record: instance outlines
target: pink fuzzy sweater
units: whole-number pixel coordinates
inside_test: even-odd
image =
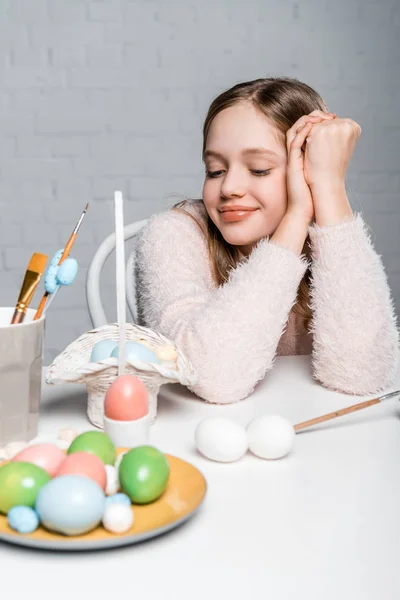
[[[357,213],[352,220],[330,227],[320,227],[314,224],[309,229],[312,247],[312,263],[266,238],[260,241],[247,259],[243,259],[231,274],[228,282],[218,288],[212,277],[206,242],[199,228],[190,217],[170,209],[154,215],[137,237],[135,265],[136,294],[139,324],[158,331],[176,343],[191,362],[197,373],[198,381],[190,390],[205,400],[214,403],[229,403],[245,399],[271,368],[277,355],[311,354],[313,376],[325,387],[350,394],[369,395],[384,391],[393,381],[397,371],[399,338],[390,290],[380,258],[374,250],[362,217]],[[307,333],[293,310],[300,282],[309,265],[311,269],[311,305],[313,316],[311,332]],[[205,220],[206,212],[202,201],[193,201],[186,207]]]

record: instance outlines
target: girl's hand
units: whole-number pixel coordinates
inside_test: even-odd
[[[311,191],[305,177],[304,152],[304,148],[307,138],[312,130],[320,123],[331,123],[335,116],[331,113],[327,113],[319,110],[315,110],[308,115],[304,115],[294,123],[294,125],[286,132],[286,141],[288,157],[287,178],[287,189],[288,199],[287,214],[295,216],[296,220],[299,219],[308,225],[312,221],[314,214],[314,209]]]
[[[361,128],[357,122],[347,118],[336,118],[329,120],[324,120],[314,125],[307,136],[304,159],[304,177],[312,191],[314,187],[320,189],[324,187],[339,188],[344,186],[347,167],[361,132]]]

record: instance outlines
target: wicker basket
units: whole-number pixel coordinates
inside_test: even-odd
[[[98,428],[103,428],[104,405],[105,395],[109,387],[118,375],[118,358],[110,358],[94,363],[90,362],[91,353],[94,345],[101,340],[108,338],[119,342],[119,331],[118,324],[114,323],[87,332],[68,345],[64,351],[58,355],[47,369],[45,379],[46,383],[51,384],[77,383],[86,385],[88,396],[87,414],[90,422]],[[160,386],[166,383],[179,383],[186,386],[194,384],[197,380],[193,367],[175,344],[162,335],[142,326],[126,323],[126,341],[141,341],[155,350],[163,346],[174,346],[177,357],[175,361],[164,361],[159,364],[137,361],[126,361],[125,372],[139,377],[146,386],[149,396],[149,407],[151,424],[155,421],[157,413],[157,398]]]

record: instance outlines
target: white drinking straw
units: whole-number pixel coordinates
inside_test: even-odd
[[[115,208],[115,225],[116,247],[116,276],[117,298],[117,315],[119,330],[119,348],[118,371],[119,376],[124,374],[125,366],[126,325],[126,306],[125,283],[125,254],[124,231],[123,202],[122,192],[118,191],[114,192]]]

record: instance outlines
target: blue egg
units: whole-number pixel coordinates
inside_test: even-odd
[[[126,346],[125,351],[126,359],[132,361],[138,361],[154,363],[161,363],[161,362],[154,352],[149,348],[137,342],[129,341],[131,342],[126,342]],[[118,358],[119,354],[119,346],[117,345],[111,353],[111,357]]]
[[[62,248],[57,251],[52,258],[50,264],[52,266],[58,266],[59,261],[64,251],[64,248]]]
[[[85,476],[75,475],[62,475],[54,478],[40,489],[36,499],[35,509],[39,517],[40,522],[46,529],[66,535],[80,535],[90,531],[99,525],[103,516],[105,505],[105,496],[101,487],[94,481]]]
[[[58,269],[56,278],[59,285],[67,286],[72,284],[76,277],[78,270],[78,262],[73,258],[67,258],[60,266]]]
[[[58,266],[51,264],[46,270],[44,277],[44,283],[45,291],[49,293],[49,294],[53,294],[57,288],[57,276]]]
[[[25,506],[19,506],[17,505],[10,509],[7,516],[9,526],[16,531],[23,534],[28,534],[34,532],[37,528],[39,524],[39,519],[37,513],[31,507]]]
[[[116,493],[106,497],[105,504],[105,506],[116,503],[131,506],[132,503],[130,499],[126,494],[122,493]]]
[[[94,363],[111,357],[110,356],[112,352],[117,345],[117,342],[110,339],[105,339],[96,343],[92,350],[90,361]]]

